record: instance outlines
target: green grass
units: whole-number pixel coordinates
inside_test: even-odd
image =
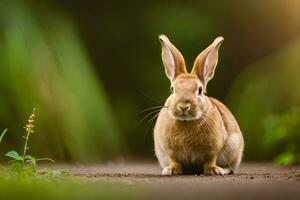
[[[57,200],[64,199],[80,200],[83,199],[87,200],[92,199],[141,199],[141,194],[138,189],[128,185],[119,183],[108,183],[94,178],[90,178],[65,176],[61,176],[53,177],[55,176],[46,177],[42,175],[34,176],[15,176],[8,174],[2,174],[0,177],[0,195],[1,199],[30,199],[28,200],[39,199],[48,200],[53,199]]]

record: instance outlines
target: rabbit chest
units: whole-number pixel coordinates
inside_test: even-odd
[[[191,164],[202,163],[206,156],[211,154],[218,153],[221,148],[222,148],[223,144],[223,137],[224,133],[218,129],[211,125],[210,126],[204,123],[202,125],[198,125],[190,127],[190,126],[186,127],[183,123],[181,126],[174,126],[167,135],[166,140],[168,148],[171,154],[170,156],[178,161],[182,163]]]

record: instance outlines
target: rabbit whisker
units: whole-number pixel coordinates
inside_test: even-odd
[[[153,123],[155,119],[156,118],[158,118],[156,117],[160,114],[158,113],[156,114],[147,122],[145,134],[144,139],[146,141],[149,130]]]
[[[162,106],[158,105],[160,106],[153,106],[145,109],[139,112],[137,115],[138,116],[142,114],[147,111],[151,110],[160,109],[166,106]]]
[[[210,133],[214,132],[213,131],[208,121],[203,117],[202,118],[203,120],[205,125],[206,125],[207,128],[209,132]]]
[[[149,119],[146,125],[147,129],[148,129],[148,124],[150,127],[156,117],[158,116],[160,112],[156,113],[153,117],[151,117],[150,121]],[[163,107],[166,108],[168,107]]]
[[[213,121],[214,121],[216,120],[212,118],[212,117],[205,113],[201,112],[202,115],[208,118]]]
[[[212,129],[211,125],[207,119],[206,120],[204,116],[205,116],[209,117],[207,115],[203,114],[204,115],[200,118],[205,122],[203,124],[207,127],[208,131],[211,135],[211,136],[215,135],[211,133],[213,133],[213,129]],[[212,120],[214,119],[211,118],[207,118]]]
[[[153,114],[156,113],[154,114],[159,113],[160,109],[158,109],[153,111],[152,111],[145,116],[139,121],[138,126],[140,126],[144,121],[145,120]]]

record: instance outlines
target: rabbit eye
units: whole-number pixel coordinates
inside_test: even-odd
[[[200,86],[198,90],[198,95],[201,95],[202,93],[202,86]]]
[[[170,93],[173,93],[173,87],[170,87]]]

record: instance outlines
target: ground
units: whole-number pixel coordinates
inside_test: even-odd
[[[161,176],[161,170],[156,162],[141,162],[139,163],[110,163],[105,165],[85,166],[63,166],[64,169],[67,169],[72,175],[89,177],[91,179],[103,180],[106,182],[120,182],[139,187],[145,192],[145,197],[164,199],[241,199],[300,199],[300,167],[281,167],[266,163],[244,163],[236,173],[232,175],[218,176],[185,175],[177,176]],[[61,168],[62,166],[56,166]]]

